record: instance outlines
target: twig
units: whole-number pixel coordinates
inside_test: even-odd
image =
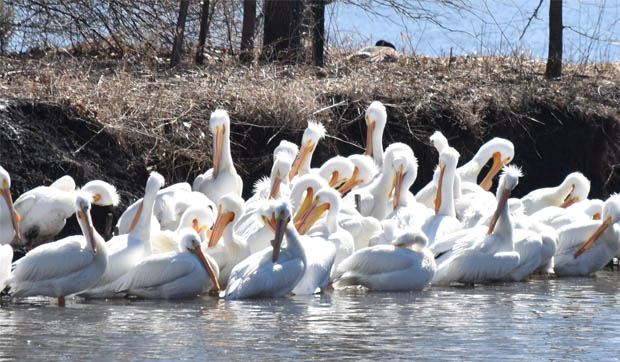
[[[528,20],[528,21],[520,37],[519,36],[519,41],[521,41],[526,31],[534,18],[537,18],[537,14],[543,2],[543,0],[539,0],[539,2],[532,15]]]

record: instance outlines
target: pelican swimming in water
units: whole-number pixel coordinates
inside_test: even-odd
[[[281,297],[290,293],[303,276],[306,268],[306,258],[304,249],[300,242],[300,236],[291,220],[291,207],[286,201],[275,200],[267,202],[266,206],[261,210],[260,214],[266,224],[274,230],[275,237],[272,243],[272,248],[267,248],[248,257],[234,267],[231,273],[225,293],[225,299],[242,299],[262,297]],[[286,246],[282,247],[283,239],[286,238]]]
[[[209,199],[215,203],[219,202],[220,197],[230,192],[234,193],[241,197],[243,186],[243,181],[236,171],[232,159],[230,148],[230,119],[228,114],[225,110],[217,109],[211,115],[209,125],[210,130],[213,136],[213,167],[203,174],[198,176],[193,183],[192,190],[201,192],[206,195]]]
[[[13,250],[11,246],[7,244],[0,244],[0,294],[7,284],[5,282],[8,278],[10,274],[11,270],[11,264],[13,256]]]
[[[219,284],[224,288],[227,286],[230,274],[234,266],[249,256],[250,256],[250,249],[247,244],[245,239],[240,238],[235,232],[234,228],[244,211],[244,203],[242,198],[232,193],[221,196],[218,206],[218,214],[209,239],[208,249],[206,243],[203,247],[203,251],[213,257],[219,267],[220,272],[218,278]]]
[[[20,225],[23,239],[21,244],[33,247],[52,240],[62,231],[66,223],[66,219],[72,216],[75,212],[76,189],[74,180],[69,176],[63,176],[49,186],[39,186],[22,194],[15,202],[15,208],[21,216]],[[119,204],[119,197],[115,187],[107,182],[99,180],[87,182],[80,190],[92,194],[92,204],[102,206],[115,205]]]
[[[293,180],[296,175],[302,176],[310,172],[310,166],[313,154],[319,141],[326,136],[326,132],[325,127],[320,123],[310,121],[302,137],[302,144],[289,173],[289,180]]]
[[[122,297],[116,291],[114,283],[133,268],[141,259],[152,254],[151,237],[151,222],[153,219],[153,209],[157,193],[164,184],[164,178],[158,172],[151,172],[146,184],[144,198],[142,202],[143,206],[135,226],[129,234],[118,235],[114,237],[107,242],[108,254],[108,266],[102,276],[88,289],[81,292],[80,295],[87,298],[101,298]]]
[[[213,288],[219,292],[220,288],[217,278],[218,268],[214,260],[202,252],[200,237],[193,228],[184,228],[177,235],[178,250],[152,255],[144,258],[126,274],[114,283],[115,292],[150,299],[169,299],[194,297]]]
[[[381,168],[383,164],[384,153],[382,140],[384,131],[387,121],[387,114],[385,106],[380,101],[373,101],[369,106],[365,113],[365,120],[367,128],[366,147],[364,154],[365,155],[372,157],[378,167]]]
[[[564,226],[558,230],[558,245],[555,257],[555,265],[554,270],[557,276],[585,276],[590,275],[609,263],[618,252],[620,248],[620,212],[620,195],[616,194],[605,200],[601,220],[587,220]]]
[[[509,211],[506,206],[508,198],[518,183],[521,172],[518,168],[511,166],[506,166],[500,179],[497,191],[497,207],[488,228],[482,226],[464,230],[454,234],[459,234],[458,239],[454,244],[453,248],[437,258],[437,270],[431,284],[448,284],[452,282],[471,283],[501,280],[518,267],[520,257],[515,248],[512,224]]]
[[[75,199],[75,208],[79,224],[83,234],[69,237],[53,242],[41,245],[35,248],[13,264],[13,272],[7,281],[12,297],[16,298],[41,295],[58,298],[59,305],[63,306],[65,297],[79,292],[93,285],[105,271],[108,264],[107,251],[107,246],[103,239],[93,227],[90,212],[92,195],[88,193],[81,193]]]
[[[521,198],[523,205],[525,214],[530,215],[548,206],[556,206],[565,208],[578,201],[587,199],[590,189],[590,182],[581,172],[574,172],[566,176],[561,184],[555,187],[540,188],[532,191]]]
[[[350,285],[361,285],[375,291],[399,291],[420,290],[427,286],[433,278],[436,268],[434,256],[427,248],[428,240],[424,233],[420,231],[409,231],[402,234],[392,241],[391,245],[378,245],[362,249],[342,261],[333,274],[335,288],[339,288]]]

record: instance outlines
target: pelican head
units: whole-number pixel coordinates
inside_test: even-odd
[[[266,225],[273,231],[274,231],[275,237],[272,241],[273,252],[272,257],[272,261],[274,264],[277,260],[279,255],[282,242],[284,237],[284,233],[287,226],[291,219],[291,206],[286,200],[271,200],[262,207],[259,212],[261,217]]]
[[[375,137],[382,137],[387,120],[387,114],[385,106],[380,101],[373,101],[366,110],[365,119],[367,130],[366,148],[364,154],[369,156],[376,160],[378,158],[375,154],[383,151],[376,150],[374,149],[375,145],[373,141]]]
[[[274,162],[272,167],[270,179],[271,185],[270,191],[269,198],[278,198],[280,186],[283,182],[288,185],[288,180],[287,176],[292,166],[292,160],[287,153],[280,153]]]
[[[343,195],[355,187],[359,185],[365,184],[371,181],[378,171],[376,164],[369,156],[357,154],[353,154],[347,157],[352,163],[354,167],[352,176],[337,190]]]
[[[291,160],[295,159],[299,151],[299,147],[295,144],[291,142],[284,140],[282,140],[278,146],[274,149],[273,154],[274,160],[275,160],[280,157],[280,155],[284,154],[288,156]]]
[[[439,131],[435,131],[430,137],[430,140],[435,148],[439,154],[441,154],[442,150],[449,146],[447,138]]]
[[[164,186],[165,180],[163,176],[156,171],[152,171],[149,176],[147,180],[145,191],[145,195],[155,195],[159,189]],[[142,211],[144,202],[144,198],[140,203],[128,230],[128,232],[132,232],[140,218]]]
[[[521,170],[518,166],[508,165],[503,168],[504,170],[500,178],[499,185],[496,193],[496,197],[498,201],[496,210],[493,215],[489,225],[488,234],[492,233],[499,218],[505,208],[511,193],[518,184],[518,179],[523,176]]]
[[[443,181],[446,169],[451,170],[456,170],[456,168],[460,155],[457,150],[449,146],[443,149],[440,153],[439,160],[439,169],[440,167],[439,179],[437,183],[437,189],[435,201],[434,200],[436,214],[438,213],[441,205],[442,199],[443,185]]]
[[[92,198],[93,204],[101,206],[109,206],[107,205],[117,206],[120,200],[118,193],[115,187],[107,182],[100,180],[94,180],[85,184],[80,190],[88,192],[93,195]]]
[[[202,251],[200,242],[200,238],[193,228],[183,228],[178,234],[177,243],[181,252],[188,251],[197,256],[210,278],[215,288],[218,292],[221,290],[218,280],[218,274],[212,264]]]
[[[244,210],[244,202],[241,197],[233,193],[228,193],[221,197],[218,206],[218,215],[211,233],[208,246],[212,247],[216,245],[220,239],[224,231],[228,225],[241,216]]]
[[[19,223],[21,218],[18,212],[15,210],[10,190],[11,180],[9,175],[7,171],[0,165],[0,191],[7,205],[10,215],[13,228],[16,235],[17,240],[21,243],[21,236],[20,232]]]
[[[418,231],[410,231],[403,234],[399,236],[399,237],[392,241],[392,245],[397,247],[422,249],[428,246],[428,239],[426,235],[420,230]]]
[[[296,211],[294,219],[295,226],[298,227],[302,220],[307,217],[314,195],[321,189],[330,187],[329,186],[326,181],[317,175],[309,174],[301,176],[296,179],[291,191],[290,196],[291,201]],[[305,196],[301,199],[305,191]]]
[[[331,188],[325,188],[317,192],[312,202],[306,217],[302,221],[301,225],[297,229],[300,234],[306,234],[308,231],[324,213],[328,210],[335,215],[337,215],[340,209],[340,194],[335,190]]]
[[[411,186],[417,177],[418,169],[418,163],[417,159],[410,148],[408,147],[394,154],[392,162],[393,170],[394,174],[393,179],[393,188],[394,192],[393,197],[393,205],[396,209],[405,199],[406,192]]]
[[[209,129],[213,136],[213,177],[215,178],[218,176],[221,164],[222,150],[223,143],[225,139],[228,139],[230,130],[230,119],[226,110],[218,109],[211,113],[209,124]]]
[[[511,162],[514,157],[514,146],[511,141],[501,138],[496,137],[484,144],[479,150],[474,157],[481,167],[491,158],[493,159],[492,166],[480,184],[481,187],[487,191],[492,187],[493,179],[502,168],[504,166]]]
[[[91,246],[93,254],[97,254],[97,246],[95,237],[95,233],[90,211],[91,207],[92,194],[85,192],[80,192],[76,197],[75,204],[75,208],[78,222],[87,241]]]
[[[314,151],[316,146],[321,139],[325,137],[326,133],[325,127],[321,123],[309,121],[306,129],[304,132],[302,139],[302,144],[299,152],[293,163],[291,170],[289,174],[289,179],[292,179],[299,171],[302,166],[311,156]]]
[[[183,227],[191,227],[201,236],[201,240],[204,240],[204,233],[211,228],[214,224],[214,218],[213,211],[211,208],[201,205],[192,205],[185,210],[182,215],[179,224]]]
[[[565,208],[576,202],[587,199],[590,189],[590,183],[589,179],[585,177],[582,173],[578,172],[574,172],[569,174],[562,183],[561,187],[569,190],[568,194],[565,198],[563,203],[559,206]]]
[[[319,170],[319,175],[328,182],[329,186],[335,188],[339,187],[352,177],[353,173],[354,167],[353,163],[347,158],[342,156],[336,156],[331,158],[322,165]]]

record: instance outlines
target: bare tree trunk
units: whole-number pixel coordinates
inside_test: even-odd
[[[179,14],[176,29],[171,60],[171,67],[177,66],[180,62],[183,41],[185,24],[187,16],[189,4],[190,0],[181,0]]]
[[[312,37],[313,41],[312,45],[313,61],[314,65],[321,67],[324,65],[324,46],[325,40],[324,36],[325,32],[325,18],[324,14],[325,10],[325,0],[313,0],[313,33]]]
[[[549,11],[549,49],[545,75],[548,78],[561,77],[562,67],[563,37],[562,33],[563,31],[562,14],[562,0],[550,0]]]
[[[240,60],[245,63],[250,63],[253,59],[254,40],[256,17],[256,0],[244,0],[243,20],[242,29],[242,33],[240,53]]]
[[[272,61],[279,58],[295,59],[299,53],[301,41],[300,36],[300,25],[302,5],[302,0],[281,1],[275,0],[265,0],[263,11],[264,17],[263,52],[261,56],[265,60]]]
[[[204,48],[208,32],[209,24],[209,12],[210,0],[203,0],[201,11],[200,26],[198,43],[196,51],[195,60],[196,64],[203,64],[204,60]]]

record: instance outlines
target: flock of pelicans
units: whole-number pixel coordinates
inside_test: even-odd
[[[517,166],[508,165],[515,155],[512,142],[496,137],[482,146],[471,160],[458,168],[459,154],[439,131],[430,138],[440,157],[432,180],[414,196],[409,190],[417,175],[417,161],[409,145],[395,142],[384,150],[382,138],[387,116],[384,105],[374,101],[366,111],[367,138],[365,154],[332,157],[319,168],[310,168],[312,154],[326,132],[320,124],[309,122],[300,146],[283,140],[274,151],[271,175],[255,182],[254,195],[245,202],[241,197],[243,181],[235,170],[230,151],[230,120],[225,110],[216,110],[211,115],[209,127],[213,137],[213,168],[196,178],[191,186],[183,182],[164,188],[164,177],[153,171],[148,178],[143,199],[137,201],[123,213],[117,223],[118,233],[107,241],[94,229],[90,214],[91,205],[118,205],[118,196],[113,186],[97,179],[77,189],[72,177],[64,176],[51,185],[38,187],[11,201],[9,174],[0,166],[1,191],[4,201],[0,203],[0,287],[11,299],[38,295],[56,297],[62,306],[65,297],[106,298],[133,296],[145,298],[183,298],[209,293],[230,299],[308,294],[359,284],[373,290],[395,291],[418,290],[428,286],[501,281],[526,281],[533,274],[564,276],[587,276],[609,263],[620,250],[620,195],[614,194],[605,201],[588,199],[590,181],[579,172],[569,174],[559,186],[533,190],[520,199],[510,197],[522,174]],[[51,242],[75,212],[83,234]],[[22,259],[12,262],[13,246],[36,245]],[[479,184],[478,175],[490,159],[494,164]],[[488,191],[502,168],[495,194]]]

